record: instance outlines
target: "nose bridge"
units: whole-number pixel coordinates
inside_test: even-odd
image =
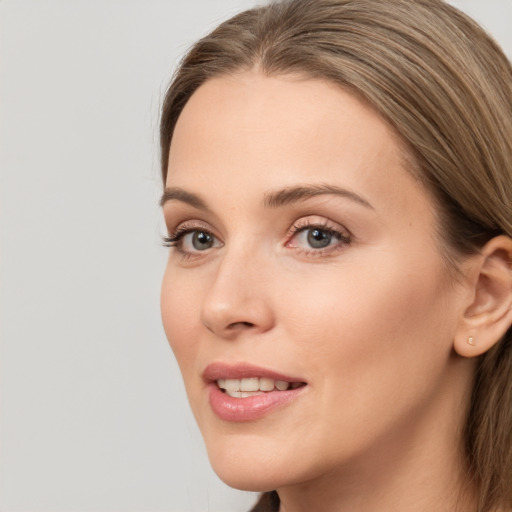
[[[203,324],[211,331],[221,336],[230,337],[241,331],[265,332],[271,328],[274,322],[270,293],[271,289],[270,283],[263,278],[265,265],[264,259],[260,250],[252,244],[239,243],[230,247],[225,246],[224,253],[219,260],[209,288],[204,297],[201,310]]]

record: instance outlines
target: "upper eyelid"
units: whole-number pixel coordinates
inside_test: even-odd
[[[290,235],[294,232],[308,228],[317,227],[323,229],[337,231],[348,236],[352,238],[352,232],[342,224],[322,216],[311,215],[311,216],[301,218],[294,222],[292,226],[289,231]],[[322,219],[318,221],[311,219],[311,217],[318,217]],[[300,224],[302,220],[305,223]]]
[[[290,238],[300,231],[309,228],[316,227],[322,229],[339,232],[341,235],[352,239],[353,235],[350,230],[343,225],[322,215],[312,214],[297,218],[286,231],[284,235],[286,239],[285,244],[289,242]],[[217,229],[213,228],[210,223],[199,219],[188,219],[174,223],[176,226],[168,226],[168,235],[171,239],[177,236],[184,236],[187,232],[191,232],[203,230],[209,233],[222,242],[222,238]]]
[[[212,224],[223,228],[223,224],[220,218],[213,211],[208,208],[203,209],[203,208],[190,203],[177,200],[168,200],[162,206],[163,217],[166,225],[169,232],[174,230],[183,223],[196,222],[200,225],[213,231]]]
[[[198,232],[202,232],[207,233],[215,238],[219,239],[211,230],[203,228],[197,227],[193,228],[193,227],[188,228],[186,227],[181,227],[179,226],[169,234],[169,239],[174,239],[181,240],[186,236],[191,233]]]
[[[189,219],[171,223],[166,221],[168,233],[171,235],[179,231],[183,231],[188,230],[193,231],[202,229],[216,235],[216,230],[211,227],[210,223],[196,219]]]

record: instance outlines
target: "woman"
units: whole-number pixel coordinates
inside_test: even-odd
[[[264,492],[254,511],[499,511],[512,509],[512,339],[512,68],[500,49],[470,18],[438,0],[291,0],[245,12],[224,23],[192,48],[179,68],[165,98],[161,122],[162,173],[165,186],[162,202],[171,250],[162,288],[162,313],[165,330],[180,366],[191,405],[203,435],[214,470],[225,482],[236,488]]]

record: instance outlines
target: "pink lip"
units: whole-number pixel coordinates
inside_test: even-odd
[[[276,380],[280,380],[288,382],[305,382],[304,379],[288,376],[275,371],[245,363],[227,364],[229,363],[212,363],[206,367],[203,373],[204,380],[208,382],[215,381],[219,379],[237,379],[255,377],[259,377],[270,378]]]
[[[215,381],[219,379],[237,379],[253,377],[263,377],[290,382],[304,382],[303,379],[288,376],[274,371],[244,363],[232,365],[223,363],[214,363],[207,366],[203,373],[203,377],[206,382],[209,393],[209,403],[214,413],[222,420],[233,422],[243,422],[252,421],[262,418],[276,409],[287,404],[302,394],[306,386],[284,391],[271,391],[263,394],[245,398],[238,398],[232,397],[221,391]]]

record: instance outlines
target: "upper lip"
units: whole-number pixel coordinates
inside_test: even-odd
[[[304,379],[294,377],[266,368],[253,365],[245,362],[235,363],[230,363],[216,362],[208,365],[203,372],[202,376],[205,381],[212,382],[221,379],[238,379],[256,377],[270,378],[270,379],[289,382],[305,382]]]

